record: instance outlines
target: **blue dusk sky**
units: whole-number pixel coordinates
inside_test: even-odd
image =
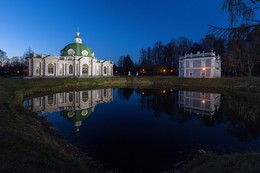
[[[60,55],[60,50],[68,44],[73,42],[76,35],[77,27],[80,27],[80,31],[83,43],[95,52],[95,56],[99,59],[108,59],[112,60],[116,63],[121,55],[129,54],[134,61],[138,62],[140,49],[149,46],[153,46],[155,42],[160,41],[164,44],[168,43],[172,38],[185,37],[197,41],[205,36],[209,29],[209,24],[221,27],[228,27],[228,19],[227,14],[220,11],[223,0],[169,0],[133,0],[129,1],[121,0],[53,0],[1,0],[0,3],[1,8],[0,13],[0,19],[1,23],[0,32],[0,49],[6,52],[9,58],[16,56],[22,56],[29,46],[36,53],[56,55]]]

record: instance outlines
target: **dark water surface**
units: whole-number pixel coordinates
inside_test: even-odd
[[[260,119],[259,111],[260,105],[246,100],[218,94],[154,89],[102,89],[100,90],[78,91],[65,93],[61,93],[30,99],[25,102],[26,107],[42,116],[47,116],[47,118],[57,130],[61,134],[71,143],[76,146],[102,164],[108,169],[113,169],[119,172],[161,172],[174,170],[178,164],[200,151],[210,151],[218,153],[251,152],[260,152]]]

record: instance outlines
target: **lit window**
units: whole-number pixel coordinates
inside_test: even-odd
[[[54,68],[53,64],[48,64],[48,72],[49,74],[53,74],[54,70]]]

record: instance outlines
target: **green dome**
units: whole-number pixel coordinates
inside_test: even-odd
[[[61,51],[61,56],[73,56],[71,55],[77,56],[92,57],[93,59],[94,55],[91,49],[85,45],[81,43],[72,43],[64,47]]]
[[[92,112],[91,108],[84,110],[64,110],[59,113],[65,118],[70,121],[76,122],[78,121],[82,121],[89,116]]]

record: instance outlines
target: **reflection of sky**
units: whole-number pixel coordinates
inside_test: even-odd
[[[23,103],[23,107],[28,108],[28,100],[24,100]]]
[[[61,115],[60,114],[60,110],[59,112],[49,113],[43,115],[43,116],[47,116],[48,121],[53,122],[53,127],[57,129],[58,133],[63,135],[66,139],[71,138],[73,138],[75,136],[76,132],[75,133],[76,128],[74,126],[74,122],[69,121],[66,119]]]
[[[104,103],[96,105],[94,112],[82,122],[80,129],[79,136],[77,136],[76,129],[73,122],[67,120],[57,112],[50,114],[46,114],[60,134],[64,135],[67,140],[92,156],[101,162],[106,163],[112,167],[120,167],[135,172],[137,167],[139,170],[152,171],[147,169],[148,167],[154,171],[160,171],[170,169],[172,165],[180,160],[189,153],[196,153],[199,149],[215,151],[217,152],[260,151],[260,139],[242,142],[237,138],[232,136],[227,132],[228,126],[228,121],[223,121],[220,123],[216,123],[211,126],[205,126],[201,120],[202,116],[193,114],[189,118],[189,120],[184,122],[172,121],[170,116],[163,112],[160,117],[156,116],[153,110],[141,109],[140,96],[134,91],[129,100],[120,99],[115,89],[114,94],[114,101],[108,103]],[[174,116],[185,116],[186,113],[179,111]]]

